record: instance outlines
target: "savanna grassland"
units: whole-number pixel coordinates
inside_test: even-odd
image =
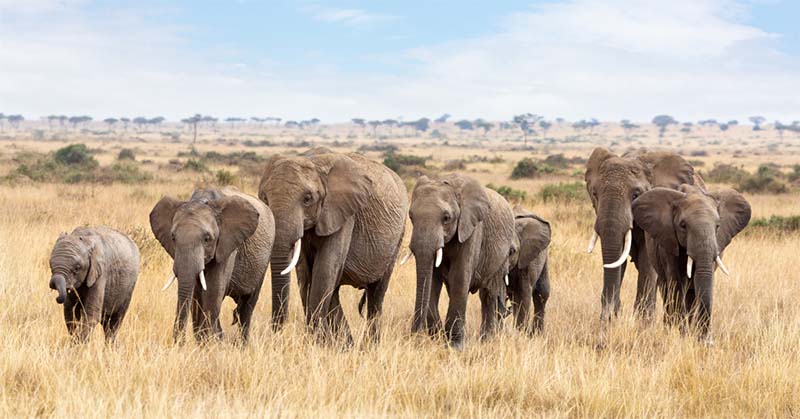
[[[384,133],[378,143],[368,130],[343,125],[301,131],[276,128],[204,128],[193,148],[185,132],[170,137],[159,132],[24,131],[0,133],[0,365],[0,417],[327,417],[800,417],[800,231],[790,225],[772,226],[768,217],[800,215],[800,190],[792,171],[800,159],[797,137],[789,134],[781,141],[773,130],[754,132],[743,125],[722,133],[699,127],[689,135],[670,132],[660,143],[653,127],[640,128],[628,141],[616,125],[603,125],[592,133],[553,128],[546,139],[532,138],[526,148],[515,133],[483,135],[439,128],[441,137]],[[375,347],[359,342],[350,350],[317,345],[305,333],[297,287],[293,283],[288,326],[280,333],[271,332],[269,286],[265,286],[255,313],[251,344],[240,348],[231,321],[232,303],[227,300],[222,321],[228,335],[220,342],[175,346],[171,336],[177,291],[159,291],[171,270],[171,260],[150,233],[147,214],[163,194],[186,198],[194,187],[228,183],[255,195],[261,161],[273,153],[300,152],[311,146],[328,146],[338,151],[361,150],[378,161],[386,158],[377,145],[395,144],[395,155],[426,157],[424,165],[402,168],[410,188],[419,173],[441,173],[446,166],[492,184],[520,191],[515,198],[553,224],[550,264],[552,289],[544,334],[533,339],[518,333],[507,318],[504,332],[489,342],[478,342],[479,306],[478,296],[470,296],[466,351],[452,352],[443,343],[409,333],[414,301],[414,261],[396,268],[385,300],[382,341]],[[622,287],[622,314],[611,330],[606,349],[596,350],[602,270],[600,253],[585,254],[594,214],[582,187],[583,161],[598,144],[619,152],[638,146],[678,150],[706,175],[721,161],[752,174],[763,164],[786,190],[755,189],[745,194],[762,225],[750,226],[736,238],[724,254],[731,276],[716,275],[713,335],[717,344],[711,348],[662,325],[660,306],[653,324],[642,323],[632,315],[635,271],[631,266]],[[48,256],[58,234],[82,225],[108,225],[132,236],[142,252],[141,271],[131,306],[115,345],[104,345],[99,327],[89,345],[71,344],[54,294],[49,288]],[[68,171],[52,174],[53,167],[43,163],[58,149],[73,143],[85,143],[99,170],[119,164],[119,150],[132,149],[135,159],[124,168],[80,178]],[[533,178],[509,179],[517,161],[527,157],[538,163],[560,153],[565,155]],[[360,291],[343,287],[343,307],[356,336],[364,333],[365,323],[356,311]],[[542,194],[547,185],[576,183],[580,186],[556,188],[556,194]],[[726,181],[735,186],[742,182],[735,174]]]

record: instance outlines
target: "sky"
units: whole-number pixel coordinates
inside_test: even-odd
[[[319,118],[324,122],[344,122],[356,117],[370,119],[435,117],[447,113],[458,119],[508,120],[515,114],[531,112],[551,118],[649,121],[656,114],[667,113],[682,121],[712,118],[745,120],[752,114],[786,122],[800,119],[800,0],[551,0],[547,1],[409,0],[182,0],[178,1],[132,0],[0,0],[0,112],[35,118],[51,114],[87,114],[99,119],[111,116],[164,116],[173,121],[197,113],[223,117],[277,116],[286,120]]]

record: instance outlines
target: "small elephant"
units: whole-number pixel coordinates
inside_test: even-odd
[[[545,307],[550,295],[550,286],[548,264],[548,253],[547,248],[550,242],[551,234],[551,228],[548,222],[534,214],[529,212],[520,206],[514,208],[516,236],[514,240],[514,251],[510,259],[507,291],[511,301],[516,327],[521,330],[530,333],[538,333],[543,332],[545,312]],[[533,322],[531,327],[529,316],[532,300],[534,309]]]
[[[161,198],[150,213],[150,224],[154,235],[173,260],[173,273],[163,289],[167,289],[174,280],[178,279],[178,299],[172,339],[178,342],[182,339],[189,311],[192,316],[194,335],[200,339],[205,339],[211,336],[221,338],[223,333],[219,320],[221,305],[225,296],[231,297],[237,305],[234,311],[234,323],[239,323],[243,341],[247,343],[253,311],[256,305],[269,261],[274,239],[274,220],[270,209],[257,199],[230,187],[220,189],[201,189],[194,191],[189,201],[181,201],[168,197]]]
[[[464,344],[466,313],[468,294],[480,291],[482,314],[481,337],[485,339],[494,334],[499,326],[499,303],[506,294],[504,278],[508,271],[509,258],[515,234],[514,219],[511,207],[505,199],[493,190],[483,187],[475,180],[459,174],[449,174],[437,179],[430,179],[425,176],[420,177],[413,191],[410,210],[410,218],[413,225],[410,249],[416,260],[416,298],[412,332],[427,330],[432,335],[443,331],[438,306],[442,285],[446,286],[450,300],[445,323],[445,332],[452,347],[461,350]]]
[[[655,188],[643,194],[633,202],[634,219],[648,234],[653,242],[649,249],[657,271],[665,306],[665,320],[670,325],[687,318],[690,324],[698,328],[701,339],[712,342],[708,336],[711,320],[714,272],[717,267],[728,273],[722,261],[722,253],[732,240],[749,222],[752,208],[742,195],[730,188],[708,193],[699,187],[683,184],[678,190]]]
[[[368,337],[373,340],[379,339],[380,331],[378,319],[404,233],[408,199],[405,185],[397,175],[385,166],[354,153],[342,154],[318,147],[296,157],[274,155],[267,163],[259,188],[259,198],[269,205],[277,219],[275,251],[272,256],[272,320],[274,329],[281,329],[287,315],[290,271],[296,267],[301,299],[305,312],[306,323],[321,341],[337,335],[352,344],[352,337],[339,300],[339,290],[342,284],[364,289],[369,323]]]
[[[78,227],[69,234],[62,234],[56,242],[51,254],[49,263],[51,271],[50,288],[58,292],[57,302],[64,305],[64,316],[68,332],[76,341],[85,342],[96,324],[101,322],[107,342],[113,342],[129,306],[139,271],[140,254],[136,245],[129,237],[113,229],[104,227]]]

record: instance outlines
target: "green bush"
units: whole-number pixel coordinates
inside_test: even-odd
[[[527,197],[527,192],[521,190],[515,189],[505,185],[498,186],[490,183],[485,186],[497,192],[508,200],[514,202],[524,201]]]
[[[97,180],[102,183],[114,183],[135,184],[144,183],[150,181],[153,177],[151,173],[141,170],[139,166],[132,162],[118,162],[109,167],[103,168],[97,176]]]
[[[216,172],[216,180],[219,185],[227,186],[232,184],[236,181],[236,177],[232,172],[222,169]]]
[[[579,182],[572,182],[570,183],[561,183],[549,184],[543,187],[539,192],[538,196],[544,202],[569,202],[582,201],[587,199],[586,189],[583,183]]]
[[[715,163],[714,167],[706,174],[703,175],[704,180],[714,183],[735,183],[740,182],[750,176],[748,172],[740,167],[735,166],[731,164],[721,163]]]
[[[767,218],[758,218],[751,221],[750,226],[756,228],[761,228],[787,232],[791,232],[800,231],[800,215],[788,216],[780,216],[774,215]]]
[[[550,174],[555,172],[555,169],[551,166],[534,160],[530,158],[524,158],[518,162],[512,172],[511,177],[513,179],[528,178],[535,178],[545,174]]]
[[[55,162],[64,165],[73,165],[90,166],[97,167],[97,162],[84,144],[71,144],[55,151],[54,158]]]
[[[427,160],[432,157],[423,157],[411,155],[398,154],[394,152],[387,152],[382,163],[392,170],[401,175],[405,173],[409,167],[414,167],[425,168]]]
[[[184,170],[190,170],[198,172],[206,172],[209,170],[205,163],[201,160],[193,159],[189,159],[184,165]]]
[[[5,178],[11,180],[20,177],[24,177],[36,182],[68,183],[72,184],[88,182],[109,183],[125,183],[132,184],[150,181],[153,177],[151,173],[144,171],[133,161],[126,160],[118,162],[109,167],[100,167],[95,159],[89,155],[84,145],[80,144],[67,146],[49,155],[22,153],[14,159],[19,165]]]
[[[135,161],[135,154],[133,150],[128,148],[124,148],[120,150],[120,151],[117,158],[119,160],[128,160]]]

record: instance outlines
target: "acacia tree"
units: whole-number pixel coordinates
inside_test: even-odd
[[[539,126],[542,131],[542,135],[543,139],[547,137],[547,133],[552,126],[552,122],[543,119],[543,120],[539,121]]]
[[[188,118],[182,120],[180,121],[184,123],[188,126],[192,127],[193,133],[193,139],[192,144],[196,144],[197,134],[197,127],[200,122],[205,118],[200,114],[196,114]]]
[[[3,132],[4,130],[4,119],[5,121],[7,117],[6,116],[4,113],[0,113],[0,132]]]
[[[446,121],[452,116],[450,114],[446,113],[440,116],[441,117],[436,118],[434,122],[442,124],[447,122]]]
[[[460,120],[455,123],[455,127],[456,125],[460,130],[464,131],[468,131],[473,130],[473,124],[471,121],[467,120]]]
[[[108,125],[109,132],[113,130],[113,126],[118,122],[118,119],[116,118],[110,117],[103,120],[103,122]]]
[[[127,132],[128,127],[131,122],[131,119],[127,117],[121,117],[120,120],[120,122],[122,122],[124,131]]]
[[[535,129],[534,129],[536,125],[543,117],[539,115],[530,113],[515,115],[512,120],[513,124],[521,129],[523,133],[523,138],[524,146],[527,146],[527,139],[528,135],[536,134]]]
[[[393,119],[387,119],[382,121],[381,120],[381,125],[388,127],[388,129],[389,135],[393,135],[393,127],[398,126],[398,121]]]
[[[660,144],[665,133],[667,129],[670,125],[675,125],[679,122],[669,115],[658,115],[653,118],[652,123],[658,127],[659,131],[659,144]]]
[[[481,129],[485,132],[483,132],[484,137],[486,137],[487,136],[489,131],[494,128],[494,124],[493,124],[482,119],[477,119],[473,124],[475,128]]]
[[[766,120],[767,119],[762,116],[752,116],[748,119],[754,124],[753,131],[758,131],[762,130],[761,124],[763,124]]]
[[[633,123],[632,124],[630,120],[626,119],[625,119],[620,121],[620,124],[624,132],[625,137],[626,141],[630,141],[630,135],[632,131],[639,128],[639,125]]]
[[[373,138],[377,136],[377,129],[382,123],[382,121],[376,120],[372,120],[368,122],[368,124],[372,129]]]

